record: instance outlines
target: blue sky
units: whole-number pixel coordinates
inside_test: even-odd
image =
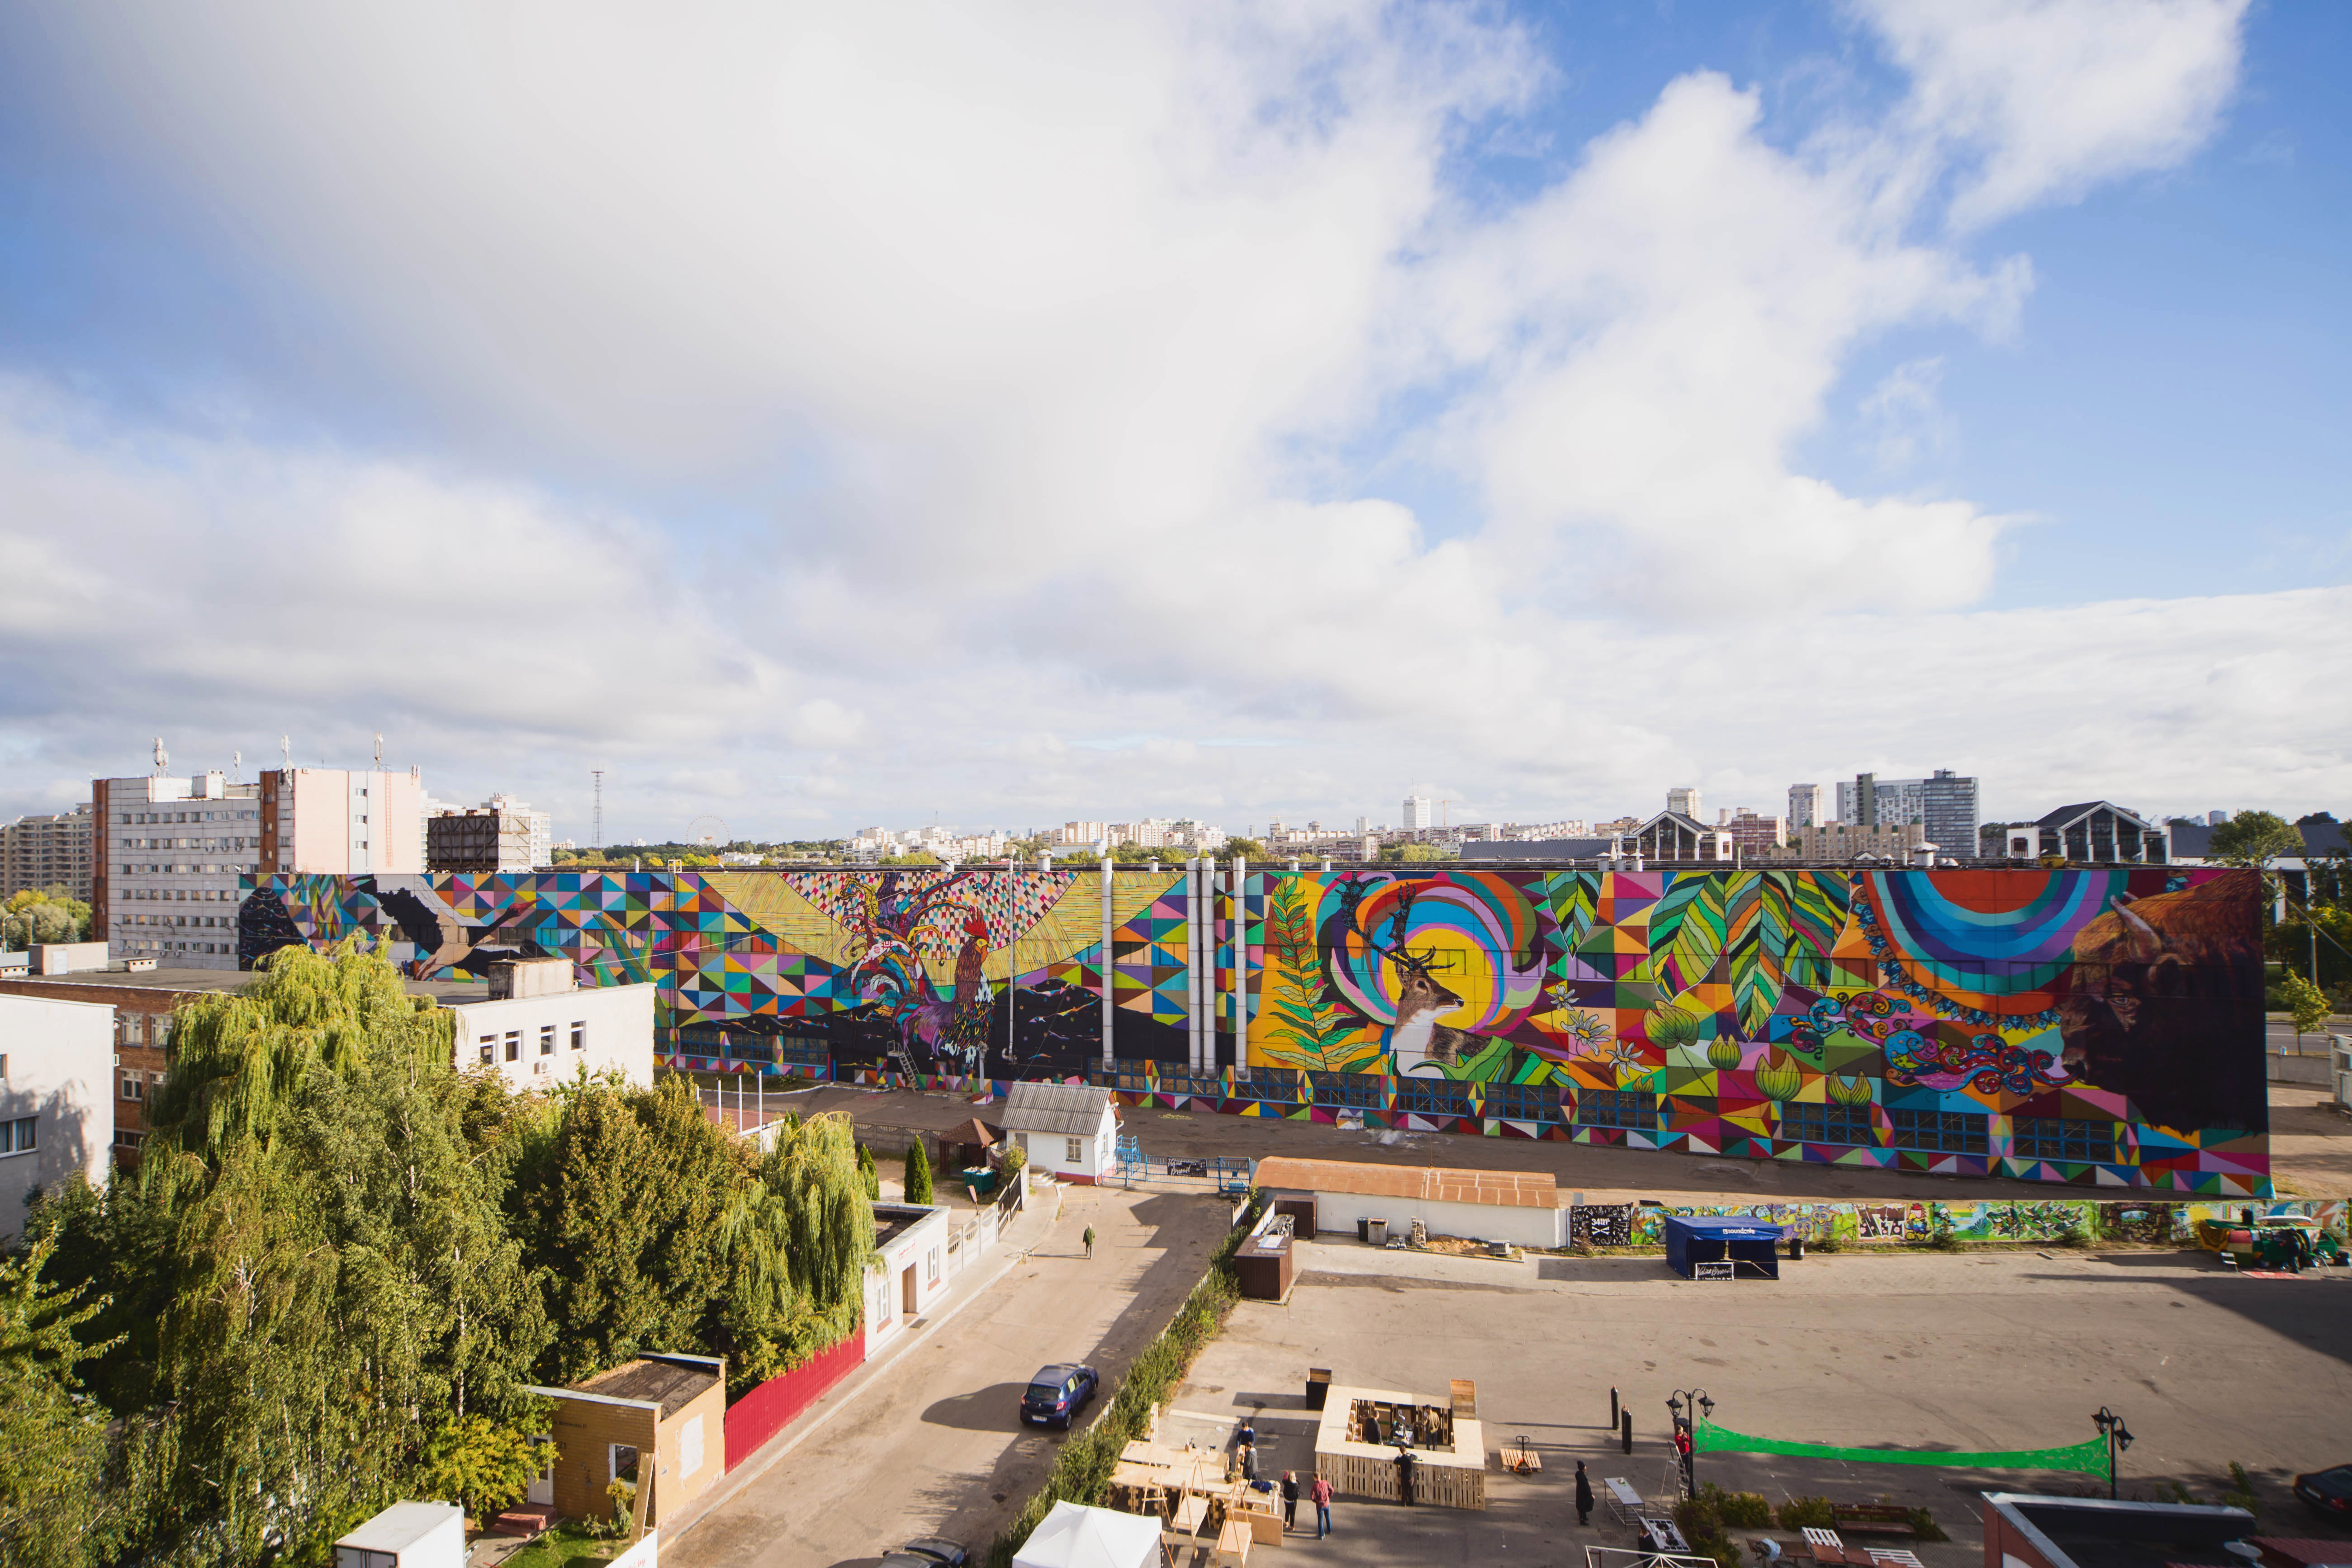
[[[1997,817],[2096,795],[2152,809],[2343,807],[2352,776],[2336,695],[2352,658],[2344,251],[2352,205],[2340,82],[2352,22],[2341,7],[1994,0],[1967,5],[882,8],[422,6],[370,19],[233,5],[201,26],[167,6],[0,13],[0,813],[56,808],[164,735],[177,761],[361,756],[375,731],[448,799],[513,789],[584,830],[588,768],[606,767],[608,834],[663,836],[707,811],[762,837],[929,819],[1024,826],[1073,816],[1390,817],[1409,788],[1522,821],[1654,809],[1670,784],[1768,809],[1790,782],[1953,767],[1980,774]]]

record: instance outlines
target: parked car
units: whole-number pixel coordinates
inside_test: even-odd
[[[1021,1416],[1024,1424],[1055,1425],[1067,1431],[1076,1412],[1094,1397],[1098,1388],[1098,1375],[1092,1367],[1066,1363],[1044,1366],[1034,1375],[1021,1400]]]
[[[2352,1515],[2352,1463],[2296,1476],[2293,1483],[2294,1494],[2308,1507],[2324,1516],[2341,1521]]]
[[[928,1537],[911,1541],[899,1548],[891,1555],[919,1558],[944,1568],[964,1568],[969,1560],[965,1548],[956,1542],[942,1537]]]

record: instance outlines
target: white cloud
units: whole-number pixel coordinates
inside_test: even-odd
[[[1508,123],[1543,79],[1524,37],[1475,12],[1330,4],[1296,7],[777,9],[163,7],[71,40],[52,65],[121,151],[226,215],[249,263],[347,323],[365,366],[467,428],[446,458],[139,427],[24,380],[0,404],[0,521],[16,571],[0,595],[0,655],[45,658],[52,697],[18,701],[10,725],[108,772],[128,765],[114,731],[406,730],[436,768],[532,789],[581,816],[586,766],[608,764],[608,817],[673,830],[707,797],[747,791],[792,820],[937,809],[974,822],[1194,809],[1388,816],[1409,778],[1447,779],[1495,814],[1613,811],[1726,767],[1812,777],[1867,732],[1936,766],[2040,716],[2078,747],[2126,737],[2211,668],[2181,648],[2268,615],[2254,600],[2183,608],[2168,646],[2155,607],[2026,619],[1980,613],[2003,521],[1959,497],[1849,495],[1796,463],[1860,342],[1922,323],[2016,331],[2032,268],[1963,255],[1930,199],[1950,179],[1962,225],[2182,157],[2208,135],[2235,73],[2236,10],[2161,5],[2126,26],[2100,5],[1870,12],[1913,82],[1894,113],[1793,138],[1763,124],[1757,94],[1695,71],[1517,202],[1481,207],[1453,178],[1467,129]],[[1407,450],[1481,498],[1476,525],[1438,539],[1348,454]],[[1976,766],[2072,788],[2081,759],[2006,738]],[[727,543],[663,517],[666,494],[773,525]],[[2283,768],[2340,777],[2344,761],[2315,740]],[[90,625],[139,630],[58,658],[55,645]],[[1924,371],[1875,401],[1920,412]],[[617,475],[630,505],[582,500]]]
[[[2236,85],[2247,0],[1858,0],[1856,5],[1913,79],[1906,122],[1921,137],[1973,153],[1978,162],[1961,179],[1950,212],[1957,226],[1974,227],[2048,200],[2074,200],[2102,180],[2178,164],[2210,139]]]

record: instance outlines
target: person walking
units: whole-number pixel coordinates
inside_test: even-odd
[[[1085,1228],[1082,1237],[1086,1257],[1090,1259],[1093,1254],[1096,1239],[1096,1232],[1090,1224]]]
[[[1334,1493],[1329,1479],[1318,1472],[1309,1490],[1309,1495],[1317,1512],[1317,1538],[1321,1539],[1332,1532],[1330,1506]]]
[[[1594,1503],[1594,1496],[1584,1462],[1578,1461],[1575,1474],[1575,1500],[1580,1526],[1588,1526]]]
[[[1284,1528],[1286,1534],[1295,1528],[1295,1518],[1299,1494],[1299,1489],[1295,1471],[1286,1470],[1281,1482],[1280,1491],[1284,1506]]]

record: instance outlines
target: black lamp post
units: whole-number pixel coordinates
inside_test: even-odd
[[[1695,1463],[1695,1420],[1710,1416],[1716,1404],[1703,1389],[1677,1390],[1667,1402],[1673,1421],[1673,1429],[1678,1433],[1688,1433],[1690,1447],[1681,1457],[1685,1493],[1696,1496]]]
[[[2108,1442],[2111,1500],[2117,1497],[2116,1460],[2120,1452],[2127,1449],[2134,1439],[2122,1417],[2103,1405],[2092,1418]]]

